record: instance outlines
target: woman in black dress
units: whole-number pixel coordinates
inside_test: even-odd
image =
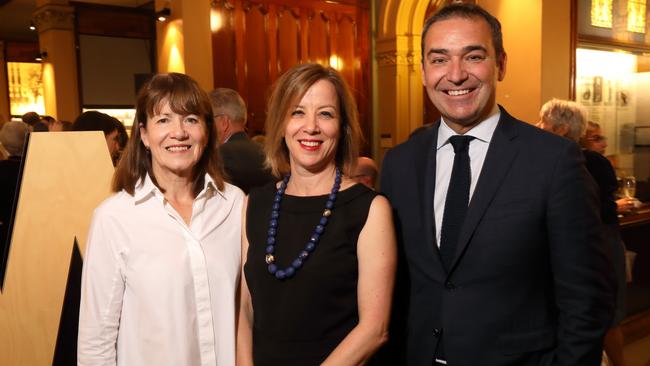
[[[344,81],[335,70],[314,64],[293,67],[279,79],[269,102],[266,124],[267,137],[265,149],[274,174],[283,177],[281,181],[253,190],[249,196],[244,217],[243,267],[237,353],[238,365],[364,365],[386,340],[395,271],[396,254],[394,231],[389,203],[384,197],[348,178],[357,159],[360,133],[355,103]]]

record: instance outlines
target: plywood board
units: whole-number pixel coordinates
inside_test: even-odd
[[[80,251],[84,253],[88,229],[94,208],[110,194],[110,181],[114,170],[102,132],[44,132],[31,134],[28,147],[16,213],[3,290],[0,296],[0,353],[3,365],[21,366],[52,365],[57,336],[75,238],[78,242]]]

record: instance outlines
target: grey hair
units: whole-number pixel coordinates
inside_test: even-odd
[[[225,115],[229,117],[233,122],[245,125],[247,120],[247,110],[246,105],[241,96],[235,90],[227,88],[217,88],[210,93],[209,96],[213,111],[214,116]]]
[[[562,100],[553,98],[542,106],[540,113],[540,118],[546,123],[550,124],[554,130],[563,126],[568,126],[568,131],[565,137],[579,143],[580,139],[585,135],[587,124],[587,111],[585,107],[573,101]]]

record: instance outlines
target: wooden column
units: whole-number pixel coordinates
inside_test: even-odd
[[[43,60],[43,78],[45,109],[46,113],[60,119],[72,121],[81,113],[79,97],[77,67],[74,29],[74,11],[72,7],[59,3],[49,3],[38,7],[33,16],[33,20],[39,32],[40,51],[48,54]]]

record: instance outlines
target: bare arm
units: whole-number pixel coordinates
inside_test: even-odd
[[[252,335],[253,313],[250,299],[250,295],[244,273],[244,265],[246,261],[249,244],[246,233],[246,216],[248,199],[248,195],[244,200],[242,216],[242,225],[241,256],[242,260],[241,271],[240,292],[237,327],[237,338],[236,361],[237,366],[244,366],[253,365],[252,352]]]
[[[391,209],[386,197],[378,196],[372,201],[367,220],[359,236],[357,247],[359,274],[357,293],[358,301],[359,323],[343,340],[327,358],[322,365],[362,365],[388,340],[388,327],[393,287],[395,278],[396,256],[396,246]]]

